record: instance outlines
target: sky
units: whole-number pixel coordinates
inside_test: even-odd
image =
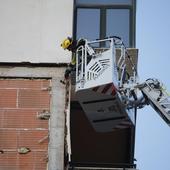
[[[148,78],[158,78],[167,88],[170,92],[170,36],[170,0],[137,0],[136,37],[136,46],[139,50],[138,70],[140,78],[140,82],[142,82]],[[137,160],[137,169],[142,170],[170,170],[170,128],[150,106],[145,106],[145,108],[141,110],[138,110],[136,132],[135,157]]]

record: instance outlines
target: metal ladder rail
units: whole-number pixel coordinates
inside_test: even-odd
[[[162,118],[170,127],[170,96],[166,93],[164,91],[160,85],[158,83],[160,82],[157,80],[151,79],[151,82],[148,83],[147,81],[141,89],[145,97],[148,102],[153,108]],[[157,87],[155,86],[158,85]]]

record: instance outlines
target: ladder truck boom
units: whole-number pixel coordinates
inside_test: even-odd
[[[149,79],[139,87],[142,92],[147,103],[151,105],[153,109],[157,112],[166,123],[170,126],[170,96],[163,87],[160,82],[156,79]]]

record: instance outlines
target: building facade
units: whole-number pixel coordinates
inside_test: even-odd
[[[71,60],[71,53],[63,50],[60,46],[62,40],[68,36],[78,39],[83,37],[90,40],[103,38],[114,35],[122,37],[126,46],[131,48],[135,48],[135,18],[136,0],[64,0],[60,1],[54,0],[12,0],[0,0],[0,19],[1,23],[0,32],[0,101],[0,170],[41,170],[45,169],[54,170],[62,170],[68,166],[68,160],[70,163],[69,167],[74,168],[80,166],[89,167],[87,166],[109,167],[114,169],[123,168],[135,168],[134,161],[134,137],[135,129],[131,128],[105,134],[96,133],[90,125],[72,91],[71,101],[66,106],[67,100],[67,85],[63,84],[65,70],[68,64]],[[71,88],[74,89],[74,84]]]

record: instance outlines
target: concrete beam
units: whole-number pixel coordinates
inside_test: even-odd
[[[63,84],[59,83],[57,83],[61,80],[58,78],[53,78],[52,81],[52,92],[51,111],[52,113],[50,119],[50,124],[49,128],[50,132],[49,153],[49,167],[48,165],[49,170],[61,170],[63,169],[64,161],[64,145],[65,127],[65,116],[64,112],[65,106],[65,87]]]

